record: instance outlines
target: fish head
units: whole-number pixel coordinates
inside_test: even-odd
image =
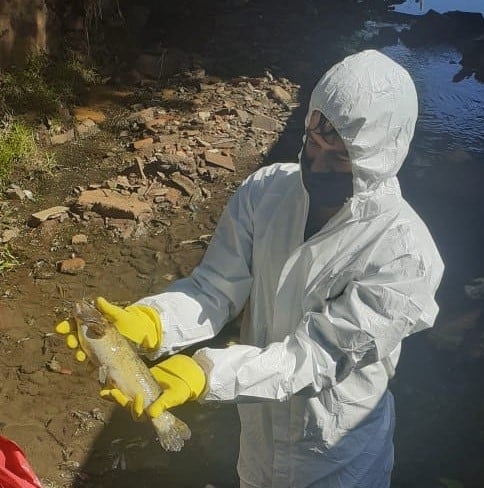
[[[73,316],[80,336],[84,336],[88,339],[99,339],[105,336],[107,328],[110,324],[98,310],[92,305],[86,302],[76,302],[74,305]]]

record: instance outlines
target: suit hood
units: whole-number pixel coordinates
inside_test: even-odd
[[[412,138],[418,113],[418,104],[415,86],[409,74],[403,67],[378,51],[368,50],[347,57],[327,71],[313,90],[305,123],[307,128],[311,113],[315,110],[320,111],[330,122],[342,138],[349,154],[352,163],[354,194],[372,193],[381,186],[398,187],[398,182],[394,178],[407,155]]]

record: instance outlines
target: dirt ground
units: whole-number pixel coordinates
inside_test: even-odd
[[[149,424],[135,423],[125,411],[99,398],[96,371],[76,362],[61,337],[53,333],[55,324],[69,316],[73,301],[103,296],[121,305],[163,290],[171,281],[187,275],[200,260],[228,197],[247,174],[269,161],[294,159],[299,149],[305,104],[309,90],[321,71],[356,48],[345,39],[360,25],[363,18],[325,9],[316,14],[309,1],[303,12],[267,11],[230,7],[186,37],[182,36],[195,26],[188,24],[178,33],[180,47],[206,41],[207,28],[218,35],[206,45],[209,82],[218,84],[220,98],[229,97],[241,76],[248,76],[251,93],[242,100],[268,115],[277,106],[287,114],[283,132],[254,129],[230,151],[236,171],[215,170],[216,177],[197,180],[206,191],[203,198],[193,204],[186,195],[177,204],[162,206],[140,237],[123,238],[101,218],[66,218],[48,220],[35,227],[28,225],[33,212],[72,202],[79,194],[78,190],[129,173],[135,153],[121,134],[119,123],[141,108],[154,106],[186,118],[200,110],[222,114],[214,123],[227,124],[224,113],[207,98],[202,106],[186,102],[191,92],[195,98],[200,97],[191,78],[175,79],[147,91],[142,83],[116,83],[93,90],[84,102],[88,109],[102,112],[108,117],[94,136],[69,142],[56,148],[56,173],[18,182],[33,193],[35,200],[1,200],[1,219],[19,228],[21,233],[9,244],[20,264],[0,276],[0,403],[0,432],[20,444],[46,487],[147,487],[226,488],[238,485],[235,469],[238,445],[239,422],[234,406],[182,406],[174,412],[191,426],[192,436],[181,453],[166,453],[160,448]],[[288,106],[263,96],[269,83],[301,90]],[[83,269],[74,275],[59,272],[58,263],[75,255],[86,261]],[[237,324],[232,324],[210,344],[220,346],[237,339]],[[397,385],[403,398],[410,388],[429,389],[427,384],[408,386],[403,375]],[[432,456],[427,444],[419,446],[422,464]],[[427,357],[428,348],[415,347],[416,363]],[[87,235],[87,244],[72,244],[73,235]],[[182,100],[167,99],[167,91],[184,94]],[[414,469],[413,458],[407,455],[405,468]],[[421,397],[423,409],[433,410],[434,406]],[[454,439],[449,434],[445,445],[452,451]],[[406,415],[413,417],[415,405],[411,403]],[[129,133],[130,142],[142,136]],[[228,111],[242,108],[237,101]],[[437,361],[446,362],[445,352]],[[452,389],[453,400],[460,394]]]
[[[117,303],[125,304],[147,295],[161,291],[172,280],[186,275],[200,260],[204,247],[196,244],[180,245],[182,241],[196,239],[203,234],[210,234],[226,199],[226,184],[240,181],[240,175],[255,169],[257,161],[238,166],[237,175],[229,176],[210,188],[214,195],[203,209],[192,213],[183,208],[170,217],[171,225],[159,235],[136,240],[116,241],[100,224],[48,221],[39,227],[26,231],[15,243],[15,251],[21,263],[15,270],[2,276],[2,291],[0,341],[2,369],[1,394],[2,398],[1,433],[21,444],[46,486],[70,486],[75,474],[84,481],[91,481],[91,470],[99,475],[116,465],[116,456],[124,456],[128,465],[141,463],[151,469],[163,467],[172,455],[162,455],[150,430],[134,425],[127,432],[123,424],[130,424],[132,420],[98,397],[97,375],[83,364],[76,363],[60,337],[52,333],[55,324],[69,315],[72,303],[83,298],[90,299],[102,294]],[[65,190],[116,172],[116,168],[108,166],[92,170],[66,170],[59,183],[42,196],[42,206],[51,201],[57,203],[65,197]],[[194,414],[189,407],[184,417],[194,430],[190,448],[206,454],[204,424],[210,415],[235,415],[222,409]],[[56,262],[70,257],[73,252],[87,262],[84,270],[75,276],[56,272]],[[101,152],[102,140],[90,140],[73,149],[77,151]],[[18,219],[27,221],[30,213],[40,204],[36,202],[19,206],[11,211],[19,212]],[[72,236],[80,233],[88,235],[87,244],[77,246],[70,244]],[[49,365],[53,358],[61,365],[61,372],[54,372]],[[195,486],[190,484],[175,484],[171,481],[168,486]]]
[[[184,465],[179,456],[162,453],[149,427],[131,423],[131,418],[99,398],[96,374],[83,364],[76,363],[60,337],[53,333],[54,324],[69,316],[72,302],[102,295],[122,305],[162,290],[173,280],[187,275],[199,261],[205,248],[204,242],[180,244],[212,233],[230,190],[240,182],[242,177],[255,169],[260,161],[253,157],[248,160],[242,153],[235,155],[237,172],[223,175],[209,187],[212,196],[193,212],[183,205],[168,212],[170,225],[140,239],[117,240],[98,222],[81,222],[50,220],[35,228],[25,227],[13,247],[21,265],[2,275],[0,341],[2,369],[1,394],[2,400],[1,433],[21,445],[46,486],[73,486],[80,482],[95,486],[108,486],[111,472],[122,471],[122,486],[135,486],[126,478],[125,465],[144,471],[141,485],[138,472],[136,486],[151,486],[149,471],[158,480],[169,466]],[[27,222],[31,213],[39,209],[62,203],[76,186],[100,181],[117,173],[111,160],[107,165],[100,156],[117,144],[102,132],[95,137],[62,148],[58,153],[66,165],[55,178],[34,184],[39,199],[34,202],[6,206],[18,222]],[[204,465],[203,459],[214,455],[212,439],[216,434],[205,426],[213,417],[230,416],[235,439],[238,425],[232,408],[204,409],[202,414],[188,406],[179,413],[193,428],[193,436],[182,456],[195,457],[200,470]],[[56,263],[73,255],[83,257],[86,267],[76,275],[58,273]],[[169,481],[168,486],[195,486],[181,476],[178,471],[177,479]],[[71,237],[81,233],[88,237],[87,244],[71,245]],[[206,470],[198,477],[219,486]],[[224,456],[237,445],[232,441],[223,448]],[[52,371],[53,359],[60,366],[60,371]],[[218,340],[223,344],[234,330]]]

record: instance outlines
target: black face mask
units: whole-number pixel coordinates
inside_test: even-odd
[[[336,172],[329,172],[325,173],[315,172],[310,172],[308,162],[303,158],[301,163],[303,183],[309,195],[311,207],[317,208],[324,207],[338,207],[343,205],[347,199],[353,195],[353,177],[352,173]]]

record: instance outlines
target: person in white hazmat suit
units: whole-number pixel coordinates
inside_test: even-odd
[[[171,285],[168,290],[123,309],[98,297],[97,307],[116,324],[122,333],[145,348],[152,359],[168,353],[172,355],[151,369],[165,391],[147,410],[148,415],[158,415],[162,410],[192,400],[238,403],[241,424],[238,470],[241,488],[307,488],[388,488],[393,462],[394,405],[387,385],[395,370],[403,338],[432,325],[439,309],[433,297],[443,274],[443,264],[427,227],[401,195],[396,175],[407,154],[418,112],[416,90],[407,71],[380,52],[369,50],[345,58],[322,77],[313,90],[305,123],[306,131],[298,163],[265,166],[248,177],[229,201],[203,259],[190,276]],[[236,318],[244,308],[240,344],[221,349],[203,348],[190,357],[177,353],[186,347],[215,336],[226,323]],[[138,416],[144,412],[139,398],[130,399],[113,387],[100,393],[130,408]],[[57,330],[68,335],[69,347],[78,348],[77,339],[65,322],[58,325]],[[82,350],[78,350],[77,359],[85,359]]]

